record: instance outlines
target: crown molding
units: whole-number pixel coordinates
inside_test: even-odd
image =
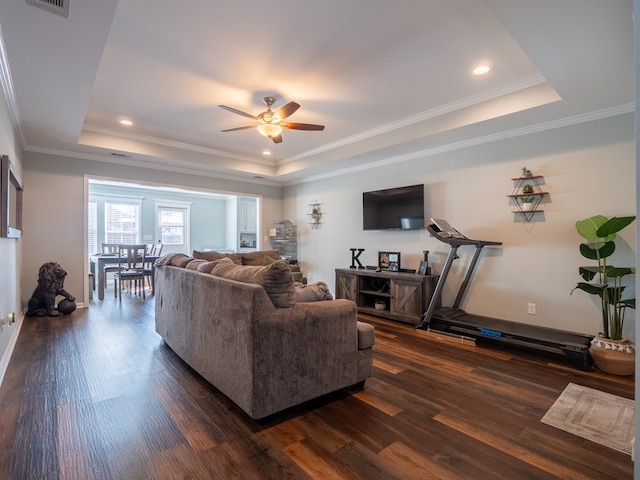
[[[21,128],[21,120],[12,81],[12,78],[7,54],[1,27],[0,28],[0,83],[4,94],[15,133],[21,148],[24,149],[26,142],[25,137]]]

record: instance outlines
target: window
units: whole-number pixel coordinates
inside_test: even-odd
[[[97,202],[93,201],[89,201],[88,206],[88,252],[91,254],[100,252],[101,250],[98,249],[98,238],[97,211]]]
[[[156,220],[156,237],[163,245],[163,253],[176,252],[186,253],[190,251],[190,224],[191,202],[185,202],[170,200],[155,200]]]
[[[112,243],[135,244],[139,243],[140,221],[140,205],[129,203],[118,203],[107,201],[105,204],[105,239],[106,243]]]
[[[185,241],[185,209],[162,208],[159,212],[159,225],[161,233],[161,240],[164,245],[184,245]]]

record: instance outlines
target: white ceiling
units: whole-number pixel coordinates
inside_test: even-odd
[[[418,156],[511,135],[629,112],[634,108],[634,73],[632,0],[330,0],[213,1],[199,0],[71,0],[68,19],[19,0],[0,2],[0,26],[4,45],[0,57],[0,77],[24,150],[214,176],[283,185]],[[270,142],[253,129],[224,133],[220,130],[254,123],[250,120],[217,107],[220,103],[255,115],[264,110],[263,96],[276,96],[276,108],[292,100],[302,105],[288,120],[326,125],[323,132],[284,130],[282,144],[271,144],[271,158],[261,154]],[[471,74],[472,67],[480,61],[490,62],[495,68],[482,78]],[[120,118],[130,118],[135,124],[127,128],[118,124]]]

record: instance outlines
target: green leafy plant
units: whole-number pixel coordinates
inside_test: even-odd
[[[597,265],[579,267],[579,273],[586,282],[579,282],[572,292],[578,289],[590,294],[599,296],[601,301],[603,328],[602,336],[619,341],[622,337],[622,330],[626,308],[635,308],[635,298],[621,299],[625,288],[622,284],[622,277],[635,274],[635,267],[617,267],[608,265],[607,260],[615,251],[616,247],[615,242],[616,234],[634,221],[636,217],[634,216],[607,218],[601,214],[576,222],[577,232],[588,241],[580,244],[580,251],[583,257],[596,261]]]
[[[521,198],[521,202],[524,203],[533,203],[535,198],[534,196],[524,196],[522,197]]]

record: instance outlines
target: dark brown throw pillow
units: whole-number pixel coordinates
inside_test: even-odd
[[[214,267],[220,263],[224,263],[233,264],[233,261],[229,258],[225,257],[218,260],[208,261],[202,260],[202,263],[197,266],[197,271],[205,273],[211,273]]]
[[[238,253],[222,253],[214,251],[199,251],[195,250],[192,252],[193,258],[202,259],[209,261],[219,260],[223,258],[230,258],[235,264],[242,265],[242,254]]]
[[[203,263],[206,263],[206,260],[200,259],[193,259],[184,267],[187,269],[193,270],[197,270],[199,266]]]
[[[268,263],[264,263],[264,259],[268,257],[274,261],[280,259],[280,253],[276,250],[263,250],[265,251],[248,252],[242,253],[242,264],[256,266],[265,265]]]
[[[276,308],[289,308],[295,305],[296,299],[294,283],[292,275],[288,265],[283,262],[276,262],[266,266],[241,266],[224,263],[220,263],[214,267],[211,273],[220,277],[234,280],[245,283],[252,283],[262,286]]]

